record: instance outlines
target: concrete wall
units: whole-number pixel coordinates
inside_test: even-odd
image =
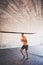
[[[0,32],[0,46],[1,48],[2,38],[2,34]]]
[[[2,44],[1,48],[14,48],[22,46],[21,45],[21,41],[20,43],[21,40],[20,35],[16,34],[12,34],[8,33],[10,34],[4,33],[2,33],[2,39],[1,46]]]
[[[21,34],[16,34],[6,33],[2,33],[2,37],[1,35],[2,39],[1,41],[3,41],[1,43],[2,47],[0,48],[10,48],[21,47],[22,44],[21,39]],[[25,35],[27,38],[29,46],[33,46],[40,45],[40,41],[37,35],[36,34],[30,35],[26,34],[28,35],[25,34]]]

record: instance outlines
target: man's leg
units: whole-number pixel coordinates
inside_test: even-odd
[[[23,49],[20,49],[21,54],[23,55],[23,60],[25,57],[25,55],[23,53]]]
[[[28,50],[26,50],[26,61],[28,58]]]
[[[21,54],[24,55],[23,52],[23,51],[24,50],[20,49]]]

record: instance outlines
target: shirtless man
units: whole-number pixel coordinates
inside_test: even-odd
[[[20,51],[23,56],[23,60],[25,58],[25,54],[24,56],[23,51],[25,48],[26,56],[26,61],[28,58],[28,45],[26,35],[25,37],[23,32],[21,35],[22,37],[21,41],[23,42],[23,45],[20,50]]]

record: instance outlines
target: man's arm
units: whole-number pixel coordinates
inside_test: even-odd
[[[22,42],[26,42],[27,44],[27,40],[25,39],[21,39]]]

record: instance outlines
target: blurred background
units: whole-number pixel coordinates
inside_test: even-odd
[[[35,54],[37,54],[43,56],[43,49],[42,51],[43,47],[43,0],[0,0],[0,31],[4,31],[15,32],[21,32],[32,33],[36,33],[34,34],[25,34],[25,35],[27,38],[29,46],[29,52]],[[21,34],[17,34],[13,33],[15,34],[9,33],[0,33],[0,49],[2,49],[6,48],[4,49],[9,48],[17,48],[22,46],[21,38]]]

